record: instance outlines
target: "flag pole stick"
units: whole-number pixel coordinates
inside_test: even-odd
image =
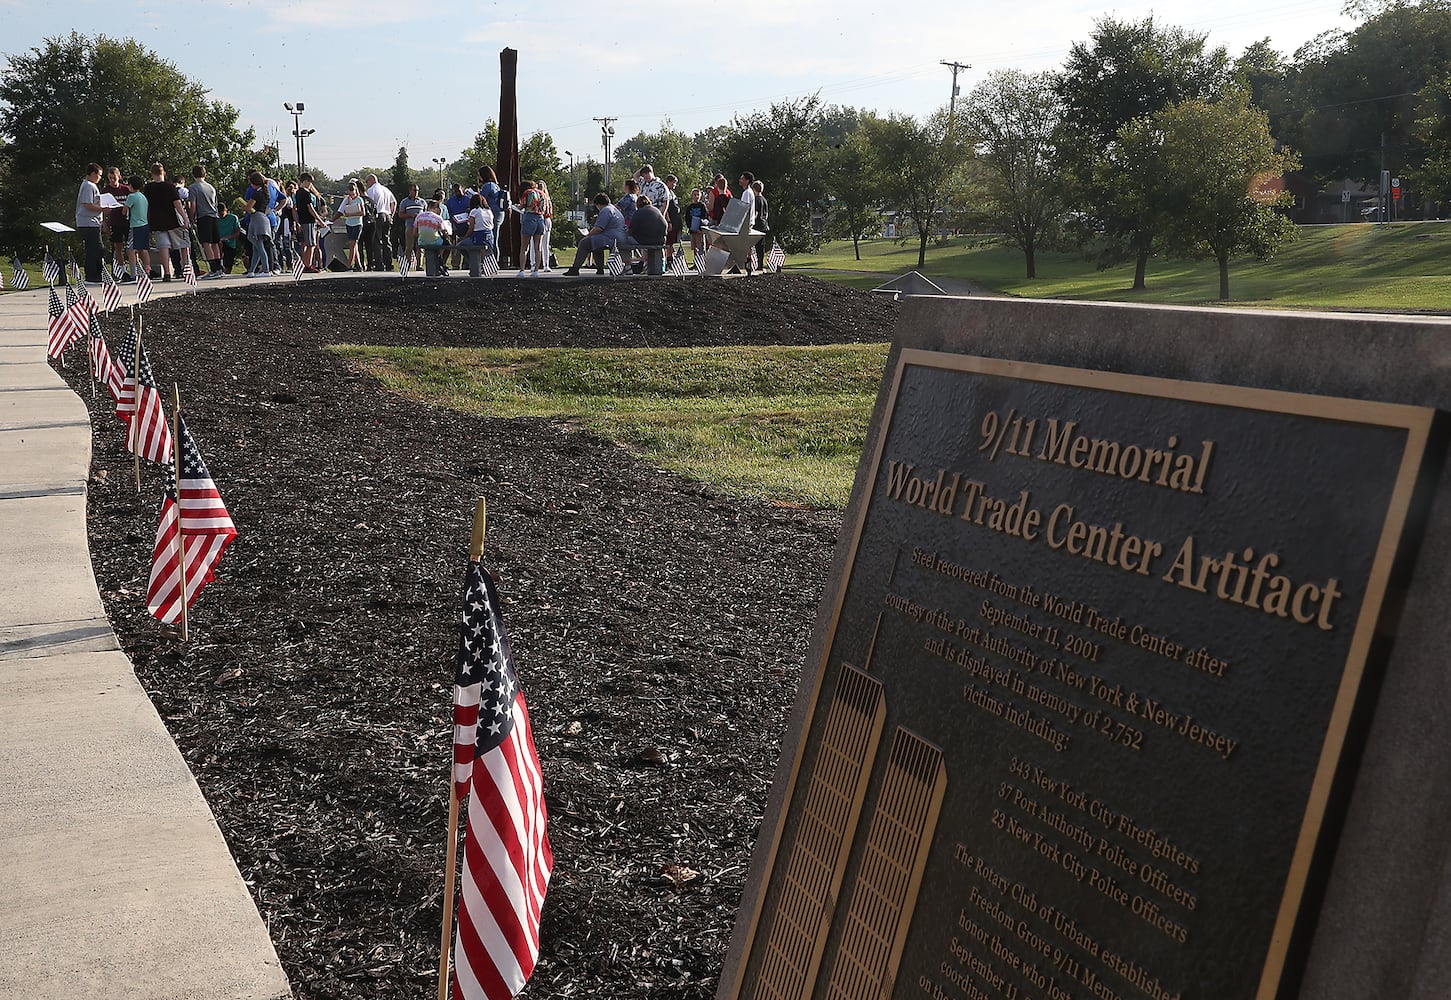
[[[88,329],[86,341],[86,346],[88,361],[88,371],[90,375],[90,383],[92,400],[95,401],[97,390],[96,382],[97,378],[96,365],[94,355],[91,349],[93,336],[89,328]],[[95,322],[94,316],[91,322]]]
[[[457,860],[457,835],[459,798],[451,760],[449,771],[450,800],[447,839],[447,850],[437,997],[441,1000],[448,1000],[448,978]],[[480,561],[485,544],[487,513],[486,500],[481,497],[476,506],[470,548],[470,561],[476,564]]]
[[[180,639],[183,644],[188,640],[188,605],[184,527],[181,492],[181,440],[179,434],[179,423],[181,408],[178,383],[173,383],[173,465],[177,490],[177,531],[178,561],[180,576]]]
[[[133,453],[135,479],[138,495],[141,491],[141,479],[139,469],[139,453],[136,441],[139,419],[139,364],[141,355],[143,322],[142,317],[137,317],[137,334],[133,359],[134,390],[131,419],[128,428],[128,445]]]

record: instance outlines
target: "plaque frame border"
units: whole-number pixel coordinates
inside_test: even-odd
[[[1394,633],[1395,602],[1386,602],[1421,478],[1438,411],[1431,407],[1266,388],[1170,378],[1006,359],[903,346],[888,357],[894,367],[884,375],[885,402],[880,394],[876,433],[861,461],[868,466],[860,497],[853,496],[850,540],[839,574],[827,582],[834,599],[800,724],[784,736],[794,753],[779,809],[769,832],[771,841],[761,865],[762,891],[756,894],[732,983],[717,996],[738,1000],[774,872],[784,828],[795,802],[801,763],[834,647],[846,593],[853,572],[905,371],[913,366],[1091,389],[1404,430],[1407,435],[1330,715],[1271,935],[1255,1000],[1277,1000],[1315,860],[1376,635]]]

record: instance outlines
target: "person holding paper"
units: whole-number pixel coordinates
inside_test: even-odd
[[[131,186],[123,182],[120,166],[113,166],[107,169],[105,185],[101,187],[102,201],[106,208],[105,219],[112,246],[113,268],[117,277],[128,276],[129,227],[124,206],[127,198],[132,192]],[[104,200],[108,194],[117,204],[112,205]]]
[[[87,172],[78,192],[75,216],[76,228],[84,238],[85,276],[87,284],[99,285],[102,277],[101,265],[102,261],[101,227],[103,206],[99,184],[103,169],[99,163],[88,164]]]

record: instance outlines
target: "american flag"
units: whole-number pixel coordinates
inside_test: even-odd
[[[497,276],[498,272],[498,264],[497,257],[491,253],[484,253],[481,268],[481,272],[483,276],[492,278]]]
[[[399,269],[400,277],[405,278],[408,276],[409,272],[413,265],[413,260],[411,255],[405,254],[399,257]]]
[[[75,334],[72,340],[85,336],[89,325],[89,317],[92,310],[92,301],[88,292],[83,285],[73,284],[67,286],[67,298],[66,311]]]
[[[3,272],[0,272],[0,290],[3,290],[5,286],[4,275],[3,277]]]
[[[305,262],[300,254],[296,256],[292,272],[295,283],[300,282],[305,271]]]
[[[102,276],[102,281],[106,282],[114,280],[115,274],[110,260],[103,259],[101,264]]]
[[[125,374],[112,358],[103,337],[97,317],[92,315],[90,323],[89,350],[92,372],[95,378],[104,385],[115,403],[119,403]]]
[[[468,795],[462,876],[454,950],[453,991],[454,1000],[509,1000],[523,988],[535,966],[539,950],[539,920],[553,863],[540,770],[525,702],[520,690],[492,576],[476,563],[471,563],[466,574],[454,708],[454,782],[461,802]]]
[[[747,265],[748,271],[754,271],[759,269],[759,264],[757,250],[752,248],[749,255]]]
[[[136,284],[137,304],[142,304],[148,301],[151,296],[153,285],[147,269],[143,267],[137,270]]]
[[[683,248],[679,248],[671,259],[669,268],[671,275],[682,276],[686,276],[688,270]]]
[[[121,305],[121,291],[113,273],[108,265],[103,276],[102,310],[109,314]]]
[[[73,255],[68,254],[67,263],[68,270],[71,277],[75,284],[79,285],[83,285],[80,267]]]
[[[131,393],[129,405],[131,410],[127,438],[127,451],[153,462],[162,463],[171,461],[173,443],[170,429],[166,420],[161,397],[143,344],[139,354],[139,372],[134,374],[127,372],[117,413],[127,401],[126,388],[130,387]]]
[[[161,622],[170,623],[177,621],[181,614],[183,586],[182,562],[184,556],[186,606],[191,606],[203,588],[213,579],[217,563],[238,533],[183,418],[178,415],[178,436],[180,440],[180,478],[179,483],[173,465],[168,462],[160,518],[152,557],[147,599],[148,611]]]
[[[773,245],[766,259],[767,269],[773,272],[778,272],[783,268],[785,260],[785,255],[784,251],[779,243]]]
[[[24,290],[28,288],[29,284],[28,272],[27,274],[22,263],[17,256],[17,258],[12,259],[12,285],[17,290]]]
[[[49,357],[60,358],[68,347],[85,332],[84,324],[78,332],[74,323],[73,314],[70,308],[63,309],[53,285],[49,288],[48,317],[48,336],[47,353]]]
[[[195,271],[193,267],[190,253],[184,257],[183,266],[182,277],[185,283],[195,291],[197,284],[197,279]]]
[[[624,272],[625,268],[623,255],[616,249],[611,250],[607,264],[607,270],[610,275],[615,277],[619,276]]]
[[[116,406],[116,416],[128,424],[135,411],[135,392],[136,386],[134,369],[134,360],[137,347],[138,333],[133,317],[119,354],[118,366],[121,377],[121,384],[115,398]]]
[[[61,272],[60,266],[50,255],[47,250],[44,258],[42,270],[44,279],[48,284],[53,284],[59,279]]]
[[[706,274],[707,251],[703,249],[694,255],[694,263],[697,273]]]

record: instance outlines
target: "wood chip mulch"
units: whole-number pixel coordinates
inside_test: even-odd
[[[726,498],[562,422],[470,418],[392,396],[321,347],[330,343],[525,346],[642,346],[880,342],[890,339],[897,307],[877,297],[797,276],[735,281],[663,279],[587,283],[376,279],[214,289],[146,307],[145,339],[159,382],[179,382],[189,424],[241,534],[191,613],[192,640],[183,648],[144,609],[162,477],[146,466],[139,496],[111,407],[91,403],[95,440],[88,510],[95,575],[114,629],[212,807],[300,999],[431,997],[438,959],[457,606],[475,499],[489,499],[488,563],[496,574],[543,765],[556,865],[544,913],[542,956],[527,997],[706,998],[713,995],[837,535],[841,515]],[[65,376],[88,401],[82,353],[73,349]],[[125,331],[101,318],[113,351]]]

